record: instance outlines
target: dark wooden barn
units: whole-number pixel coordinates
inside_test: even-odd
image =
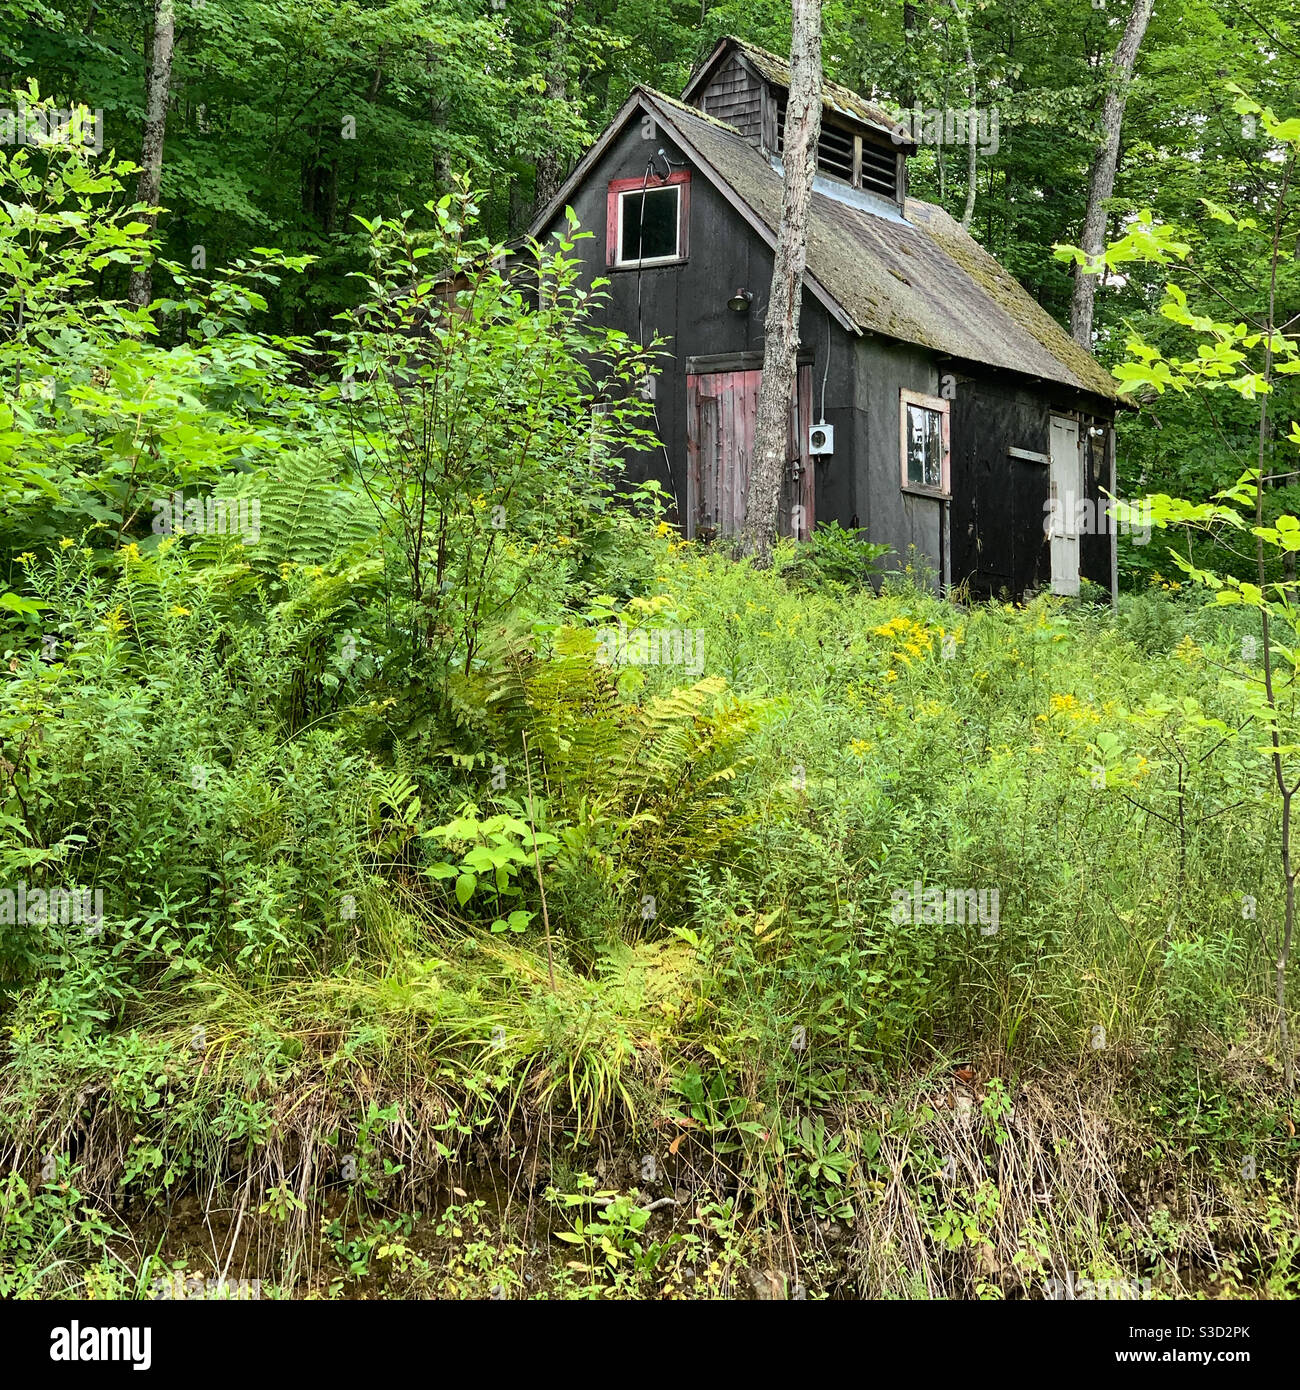
[[[1101,493],[1114,491],[1114,392],[1110,377],[955,220],[939,207],[907,197],[908,159],[915,147],[887,112],[828,82],[811,217],[782,531],[803,537],[816,524],[837,521],[891,547],[899,564],[914,550],[929,561],[944,588],[966,584],[972,594],[1021,596],[1042,587],[1076,593],[1081,576],[1112,586],[1115,548]],[[695,73],[680,100],[638,87],[530,230],[542,240],[556,228],[567,204],[596,236],[578,243],[590,277],[610,280],[609,320],[643,342],[663,335],[674,356],[655,385],[655,415],[663,449],[630,462],[633,479],[657,478],[675,499],[678,521],[687,537],[731,532],[743,521],[762,357],[764,313],[782,197],[781,150],[789,68],[780,57],[727,38]]]

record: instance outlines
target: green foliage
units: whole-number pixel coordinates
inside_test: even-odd
[[[573,1230],[558,1232],[556,1238],[579,1248],[590,1276],[601,1272],[612,1277],[612,1291],[627,1296],[648,1284],[662,1258],[682,1237],[673,1235],[665,1243],[649,1239],[646,1233],[651,1211],[637,1200],[638,1194],[596,1191],[596,1180],[587,1175],[581,1175],[578,1193],[558,1193],[552,1188],[545,1196],[562,1209],[591,1208],[589,1215],[576,1217]]]
[[[1211,395],[1224,390],[1258,409],[1256,464],[1202,503],[1158,494],[1149,501],[1155,526],[1210,534],[1229,552],[1237,536],[1253,538],[1254,567],[1249,580],[1238,570],[1200,563],[1190,547],[1186,556],[1171,547],[1169,558],[1223,608],[1244,608],[1258,614],[1259,634],[1245,637],[1231,678],[1247,720],[1258,728],[1256,751],[1268,758],[1280,825],[1279,865],[1284,903],[1280,917],[1259,940],[1274,962],[1277,1021],[1286,1091],[1295,1090],[1295,1059],[1290,1032],[1286,974],[1296,927],[1295,873],[1290,852],[1293,800],[1300,787],[1293,765],[1300,741],[1294,718],[1294,695],[1300,663],[1300,610],[1296,604],[1295,552],[1300,549],[1300,520],[1268,502],[1271,426],[1286,400],[1273,404],[1279,386],[1300,373],[1300,339],[1277,320],[1278,281],[1292,258],[1281,250],[1282,226],[1287,215],[1286,192],[1300,156],[1300,118],[1281,119],[1231,81],[1235,110],[1276,142],[1286,174],[1264,227],[1256,217],[1239,215],[1211,200],[1202,200],[1211,222],[1226,226],[1244,246],[1268,288],[1264,305],[1237,305],[1220,289],[1215,296],[1235,311],[1233,319],[1221,320],[1192,302],[1188,293],[1174,278],[1165,283],[1160,315],[1198,340],[1195,356],[1174,356],[1132,334],[1128,342],[1129,360],[1114,369],[1125,391]],[[1095,259],[1109,268],[1137,262],[1164,268],[1185,259],[1192,248],[1145,211],[1124,236]],[[1223,720],[1203,719],[1191,709],[1198,722],[1229,739],[1236,735]],[[1300,425],[1292,418],[1286,442],[1300,447]],[[1178,789],[1183,794],[1185,769],[1179,763]]]
[[[544,857],[551,858],[558,840],[555,835],[537,833],[529,823],[507,815],[499,815],[480,820],[476,807],[466,804],[456,819],[443,826],[432,827],[426,834],[458,847],[462,854],[458,864],[439,860],[428,867],[429,876],[435,880],[454,880],[454,892],[457,903],[464,908],[481,885],[493,895],[499,908],[502,898],[517,897],[521,891],[512,881]],[[493,921],[491,931],[524,931],[533,914],[515,909],[507,918]]]
[[[389,637],[410,674],[408,718],[417,729],[457,721],[457,712],[437,702],[450,675],[473,680],[490,626],[509,621],[514,613],[546,611],[611,526],[607,515],[622,452],[645,442],[646,406],[632,388],[650,371],[657,344],[642,350],[621,333],[598,325],[604,282],[582,289],[574,249],[575,223],[549,247],[532,246],[512,275],[502,269],[506,250],[478,234],[479,207],[464,186],[429,206],[434,232],[417,235],[406,218],[361,220],[372,245],[365,304],[348,314],[338,337],[341,381],[321,394],[346,416],[352,467],[389,540],[396,608]]]
[[[17,1171],[8,1172],[0,1189],[0,1296],[8,1299],[59,1298],[77,1287],[73,1272],[109,1240],[121,1235],[101,1210],[76,1187],[77,1171],[64,1160],[52,1166],[49,1179],[41,1181],[34,1193]]]
[[[812,590],[833,583],[858,589],[881,572],[879,562],[892,551],[890,546],[866,542],[859,533],[844,530],[836,521],[816,528],[808,539],[797,546],[795,555],[788,565],[787,573],[798,582]]]
[[[1279,451],[1156,513],[1176,552],[1119,610],[1055,599],[966,609],[939,597],[915,558],[875,590],[876,548],[829,527],[761,573],[675,538],[654,488],[620,499],[620,461],[649,422],[636,387],[657,354],[598,326],[603,287],[579,287],[575,226],[500,263],[502,210],[455,182],[410,217],[373,199],[357,227],[319,232],[316,200],[283,243],[329,262],[250,251],[203,279],[172,263],[167,297],[138,312],[113,297],[149,244],[114,158],[4,150],[3,314],[0,560],[0,888],[102,890],[104,917],[89,924],[0,911],[6,1065],[0,1073],[0,1294],[137,1293],[155,1257],[129,1253],[121,1230],[200,1198],[243,1213],[267,1281],[296,1294],[580,1297],[888,1294],[1036,1295],[1045,1270],[1106,1279],[1141,1267],[1179,1293],[1212,1246],[1246,1252],[1214,1275],[1230,1293],[1295,1294],[1294,1136],[1275,1038],[1275,980],[1257,939],[1285,920],[1286,882],[1268,871],[1278,835],[1272,757],[1293,760],[1295,523],[1284,490],[1255,488]],[[240,15],[295,45],[322,42],[300,80],[340,60],[346,23],[379,85],[361,116],[394,137],[433,91],[469,164],[481,122],[501,121],[507,73],[541,75],[525,39],[557,16],[451,17],[422,3],[327,17],[251,3],[200,8],[181,73],[223,131],[270,129],[252,73],[285,72],[286,51],[231,30]],[[1295,346],[1283,332],[1223,318],[1190,289],[1155,296],[1123,379],[1156,396],[1283,399]],[[178,112],[168,197],[236,237],[306,188],[355,172],[359,199],[416,154],[328,150],[322,132],[337,113],[311,100],[245,185],[243,154],[200,192],[193,113]],[[1086,99],[1107,20],[1042,2],[1023,23],[1068,22],[1069,60],[992,61],[998,5],[969,15],[986,89],[1008,90],[1064,167],[1087,147]],[[922,6],[925,33],[905,43],[875,15],[856,33],[832,10],[828,51],[841,73],[873,54],[921,100],[941,90],[941,7]],[[633,75],[675,75],[687,18],[669,13],[651,43],[610,45],[602,80],[577,95],[558,149]],[[1148,292],[1185,240],[1153,208],[1112,255]],[[110,5],[95,36],[126,119],[131,34]],[[1264,577],[1183,545],[1187,527],[1263,548]],[[589,63],[604,23],[633,34],[647,10],[575,22],[560,66]],[[330,311],[361,298],[311,344],[262,331],[276,315]],[[448,55],[446,70],[378,51],[381,24]],[[1065,206],[1007,195],[1013,246]],[[1211,192],[1212,257],[1255,229]],[[521,141],[556,101],[530,89],[510,118]],[[167,1221],[160,1268],[206,1260]],[[548,1238],[507,1194],[546,1193]],[[778,41],[785,14],[763,6],[742,18]],[[1009,150],[998,172],[1029,180],[1034,157]],[[501,39],[496,66],[467,75],[482,43]],[[1171,351],[1166,331],[1203,338],[1206,352]],[[1165,1216],[1142,1192],[1176,1192],[1183,1209]],[[536,144],[506,161],[525,186]],[[42,10],[64,53],[82,41]],[[217,502],[247,524],[209,526]],[[288,167],[320,176],[272,189]]]
[[[250,333],[247,318],[267,306],[255,284],[276,281],[279,268],[301,269],[305,263],[268,251],[224,269],[215,282],[188,279],[178,300],[163,300],[144,313],[101,293],[91,298],[109,267],[135,265],[147,252],[147,226],[122,190],[131,168],[108,156],[99,162],[82,146],[63,144],[42,149],[39,161],[26,146],[0,149],[0,261],[0,315],[6,324],[0,362],[7,402],[0,410],[0,561],[13,583],[15,556],[74,543],[91,547],[99,564],[111,564],[111,552],[158,533],[156,502],[180,490],[211,489],[221,478],[275,456],[290,426],[311,436],[306,400],[288,380],[296,342]],[[159,325],[173,319],[187,330],[170,348],[159,345]],[[7,603],[34,627],[39,609]]]

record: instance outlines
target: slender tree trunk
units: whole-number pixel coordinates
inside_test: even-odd
[[[153,20],[149,38],[145,84],[146,114],[143,132],[141,164],[137,195],[139,201],[151,208],[157,204],[160,196],[162,164],[174,45],[174,0],[153,0]],[[128,294],[129,302],[136,308],[148,306],[152,295],[152,266],[146,265],[132,272]],[[150,212],[144,215],[151,228],[156,227],[156,214]]]
[[[967,17],[961,9],[956,0],[948,0],[961,28],[964,47],[967,75],[968,121],[968,156],[966,205],[962,219],[963,230],[969,230],[973,218],[976,198],[977,150],[977,128],[976,111],[977,93],[976,70]]]
[[[906,0],[902,7],[902,27],[905,46],[912,41],[917,25],[916,6]],[[902,108],[906,111],[912,110],[917,104],[917,94],[909,80],[902,90]]]
[[[562,0],[561,8],[556,13],[552,28],[552,52],[547,74],[545,94],[548,104],[562,105],[567,99],[567,68],[568,40],[573,18],[574,0]],[[535,209],[540,211],[558,191],[563,182],[564,166],[558,151],[552,146],[538,157],[535,173]]]
[[[1280,1050],[1283,1061],[1285,1088],[1289,1102],[1295,1090],[1295,1058],[1291,1037],[1286,993],[1288,965],[1293,944],[1296,919],[1296,881],[1299,872],[1292,853],[1292,826],[1295,795],[1300,791],[1300,783],[1288,783],[1280,732],[1280,701],[1274,684],[1269,607],[1266,600],[1260,610],[1265,698],[1272,716],[1270,735],[1273,770],[1281,801],[1281,866],[1285,892],[1283,928],[1274,967]],[[1264,335],[1264,379],[1266,390],[1260,395],[1260,416],[1255,494],[1257,527],[1262,529],[1265,521],[1265,469],[1270,433],[1269,392],[1274,371],[1273,337],[1276,332],[1278,276],[1284,209],[1295,166],[1294,154],[1286,165],[1274,223],[1267,317]],[[1256,552],[1259,589],[1267,594],[1268,571],[1263,537],[1257,535]]]
[[[791,79],[784,132],[784,182],[781,220],[776,243],[773,274],[765,322],[763,373],[759,395],[745,524],[739,547],[761,567],[770,566],[777,530],[781,491],[788,459],[791,403],[795,385],[799,319],[813,183],[822,112],[821,0],[793,0]]]
[[[1154,0],[1134,0],[1122,37],[1112,60],[1102,112],[1103,140],[1097,151],[1091,168],[1081,248],[1091,256],[1097,256],[1103,250],[1107,211],[1106,205],[1113,192],[1126,101],[1135,63],[1153,10]],[[1076,342],[1090,350],[1091,344],[1097,276],[1083,273],[1081,267],[1076,274],[1071,313],[1071,333]]]

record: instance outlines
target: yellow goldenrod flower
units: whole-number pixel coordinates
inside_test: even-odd
[[[1184,636],[1173,653],[1176,657],[1186,663],[1190,664],[1200,655],[1201,649],[1189,635]]]

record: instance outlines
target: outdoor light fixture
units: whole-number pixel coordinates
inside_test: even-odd
[[[740,287],[728,301],[728,307],[738,313],[747,313],[753,297],[753,293]]]

